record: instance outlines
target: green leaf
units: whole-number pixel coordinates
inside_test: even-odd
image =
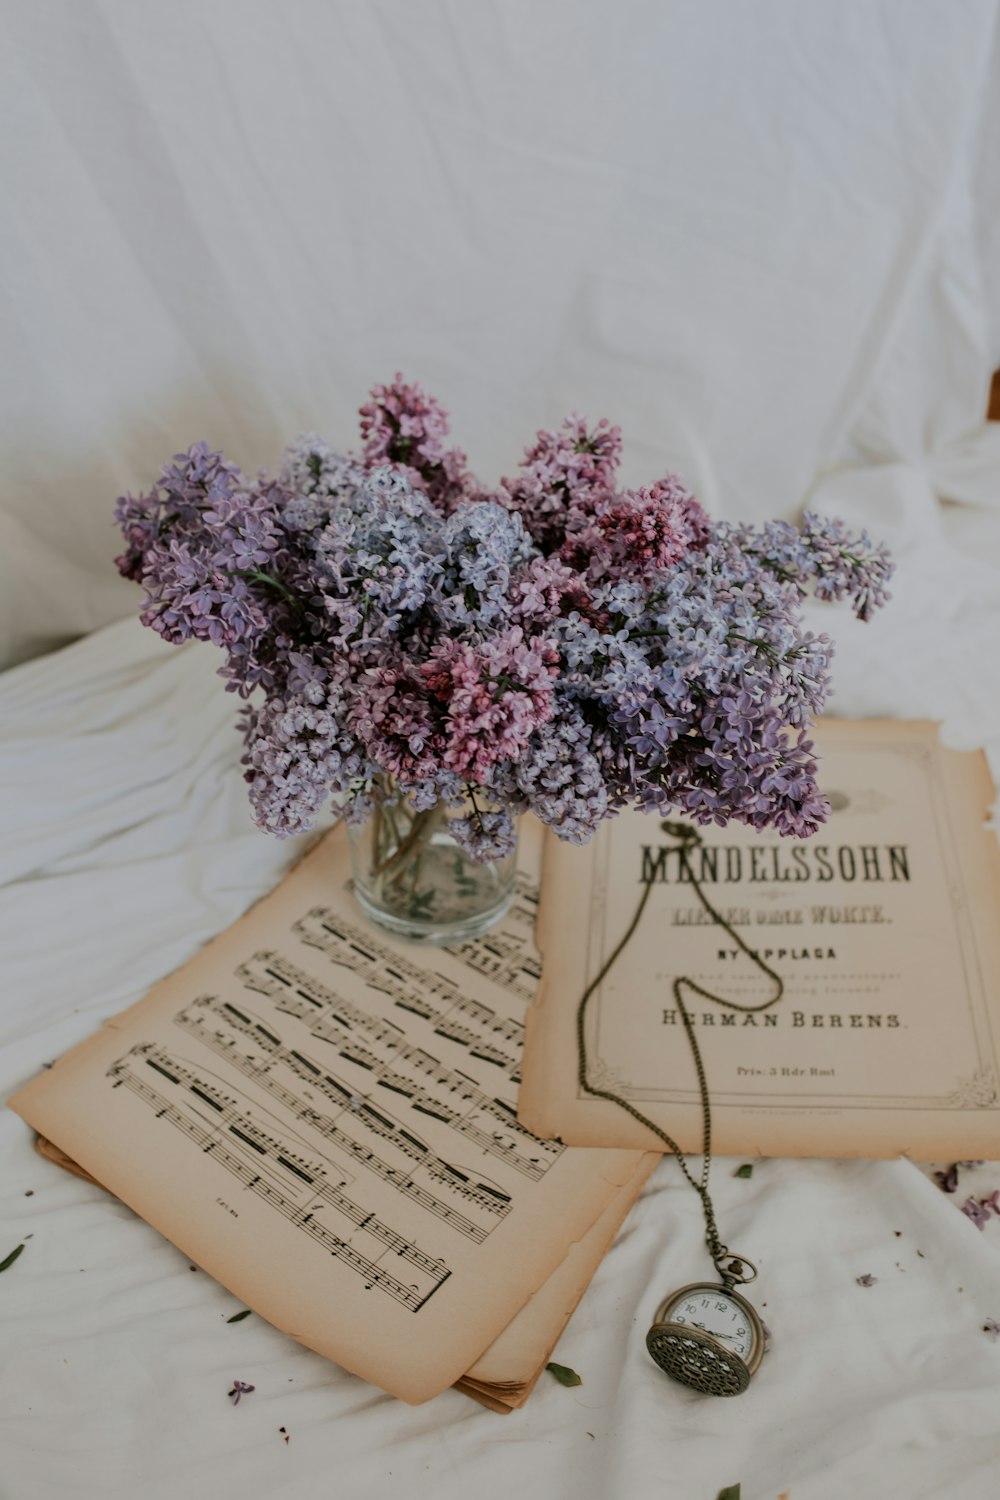
[[[18,1258],[25,1248],[25,1244],[22,1241],[0,1264],[0,1272],[7,1270]]]
[[[717,1500],[741,1500],[741,1484],[737,1482],[735,1485],[727,1486],[718,1492]]]
[[[753,1169],[753,1164],[747,1163],[740,1166],[734,1173],[734,1177],[742,1179],[748,1179],[752,1177]]]
[[[252,1314],[250,1309],[245,1309],[233,1315],[226,1320],[227,1324],[231,1324],[240,1322]]]
[[[545,1367],[560,1384],[566,1387],[572,1387],[582,1385],[582,1377],[571,1368],[554,1362],[549,1362]]]

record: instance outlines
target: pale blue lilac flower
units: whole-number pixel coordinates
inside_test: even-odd
[[[507,623],[511,610],[511,579],[518,569],[531,561],[535,551],[519,517],[490,500],[461,502],[451,514],[442,530],[444,557],[438,597],[435,602],[435,614],[447,628],[473,627],[478,631],[501,627]]]
[[[312,538],[316,559],[317,584],[331,623],[331,640],[339,644],[380,631],[394,636],[403,628],[406,619],[427,603],[442,571],[443,523],[424,494],[413,489],[400,471],[382,465],[368,474],[356,509],[336,508],[326,526]]]
[[[324,439],[313,433],[304,433],[286,449],[279,467],[278,478],[289,494],[281,512],[281,523],[290,531],[315,531],[327,523],[335,509],[344,506],[353,511],[363,507],[361,493],[366,477],[366,468],[357,459],[334,450]]]

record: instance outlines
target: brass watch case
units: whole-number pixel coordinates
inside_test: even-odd
[[[654,1362],[672,1378],[702,1393],[724,1396],[737,1395],[746,1390],[763,1357],[765,1341],[763,1324],[755,1308],[738,1293],[723,1284],[698,1282],[686,1285],[670,1294],[659,1307],[646,1338],[647,1349]],[[670,1322],[670,1313],[684,1298],[693,1293],[723,1295],[737,1303],[747,1320],[752,1333],[751,1347],[746,1360],[708,1333],[687,1324]]]

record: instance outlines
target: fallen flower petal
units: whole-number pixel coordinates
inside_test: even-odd
[[[947,1193],[953,1193],[957,1190],[958,1180],[958,1163],[953,1163],[945,1172],[935,1171],[933,1176],[941,1190]]]
[[[238,1405],[242,1394],[253,1392],[256,1387],[252,1384],[248,1384],[239,1380],[234,1380],[233,1387],[228,1393],[229,1397],[233,1399],[233,1404]]]
[[[970,1196],[962,1206],[961,1211],[973,1221],[979,1229],[983,1230],[990,1217],[990,1210]]]

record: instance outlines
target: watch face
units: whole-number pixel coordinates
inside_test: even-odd
[[[756,1315],[744,1301],[720,1286],[696,1285],[686,1288],[669,1299],[657,1313],[656,1322],[690,1327],[708,1335],[749,1365],[754,1365],[754,1357],[761,1342]]]

